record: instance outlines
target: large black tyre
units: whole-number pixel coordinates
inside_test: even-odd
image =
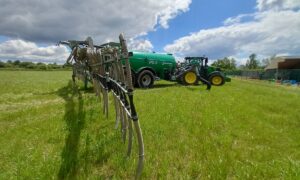
[[[151,88],[153,86],[154,82],[154,76],[152,72],[148,70],[144,70],[140,72],[137,79],[137,83],[140,88]]]
[[[210,83],[215,86],[220,86],[224,84],[225,82],[225,77],[220,73],[212,73],[209,77],[209,79],[208,77]]]
[[[184,73],[182,77],[182,83],[185,85],[193,85],[197,84],[198,80],[196,72],[192,71],[188,71]]]

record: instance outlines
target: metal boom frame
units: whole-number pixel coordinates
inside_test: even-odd
[[[108,116],[108,96],[109,92],[112,92],[113,99],[116,115],[116,129],[119,123],[121,124],[122,139],[125,144],[128,133],[128,139],[127,156],[131,155],[133,136],[134,132],[135,132],[138,144],[138,161],[135,178],[138,179],[142,173],[144,161],[144,147],[142,133],[139,123],[137,114],[134,103],[134,90],[132,82],[131,69],[129,61],[129,55],[126,43],[123,34],[120,34],[119,39],[120,43],[108,43],[98,46],[93,44],[93,40],[89,37],[84,41],[76,41],[72,40],[59,42],[59,44],[67,45],[73,50],[67,60],[67,64],[72,64],[73,70],[72,78],[74,82],[76,77],[84,81],[85,87],[87,87],[88,80],[92,83],[96,94],[102,99],[103,105],[103,112],[107,118]]]

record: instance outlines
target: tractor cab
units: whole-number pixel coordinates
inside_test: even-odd
[[[185,60],[186,64],[194,65],[207,66],[208,62],[208,58],[206,57],[185,57]]]
[[[197,75],[200,76],[204,77],[206,79],[208,67],[208,58],[206,57],[185,57],[185,64],[188,66],[193,66],[195,71],[196,71]]]

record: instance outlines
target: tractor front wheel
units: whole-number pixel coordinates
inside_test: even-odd
[[[192,85],[197,83],[197,74],[193,71],[190,71],[186,72],[183,76],[183,83],[186,85]]]
[[[217,73],[213,73],[213,74],[209,76],[209,81],[210,81],[212,85],[219,86],[223,85],[225,83],[225,79],[224,76],[220,75],[222,74]]]

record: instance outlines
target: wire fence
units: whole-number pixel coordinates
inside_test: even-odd
[[[283,69],[285,70],[277,69],[273,69],[271,70],[241,70],[225,71],[226,75],[231,76],[235,76],[247,79],[251,79],[268,80],[280,81],[284,82],[285,81],[289,81],[293,84],[294,83],[299,83],[300,81],[300,69]]]

